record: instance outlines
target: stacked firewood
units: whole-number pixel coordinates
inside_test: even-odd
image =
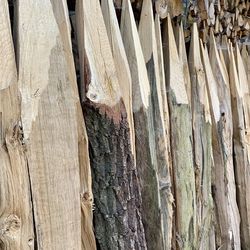
[[[250,80],[249,31],[249,1],[195,1],[183,3],[179,1],[79,0],[68,5],[66,0],[17,0],[8,4],[8,0],[0,0],[0,242],[0,249],[11,250],[71,250],[146,249],[155,250],[182,249],[187,250],[250,249],[250,153]]]

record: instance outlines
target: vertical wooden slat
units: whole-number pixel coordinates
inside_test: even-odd
[[[91,161],[91,166],[93,177],[93,188],[95,208],[94,213],[95,237],[96,235],[97,244],[100,249],[139,249],[137,248],[146,249],[144,231],[141,219],[141,196],[135,164],[130,141],[131,142],[128,118],[126,108],[118,79],[116,68],[100,5],[98,0],[91,1],[83,1],[77,4],[77,13],[82,13],[82,17],[77,17],[78,23],[78,27],[77,32],[84,32],[81,38],[85,39],[83,43],[78,43],[80,56],[84,61],[80,60],[80,66],[85,68],[81,76],[84,80],[83,95],[84,96],[82,106],[84,113],[89,141]],[[80,38],[77,42],[81,42]],[[84,43],[84,50],[82,47]]]
[[[34,249],[34,239],[33,226],[32,209],[30,197],[30,185],[25,152],[25,148],[22,144],[22,130],[20,122],[20,96],[17,84],[17,72],[11,30],[8,4],[7,0],[0,0],[0,88],[0,166],[0,249],[7,250],[19,250]]]
[[[241,219],[241,232],[242,248],[246,249],[250,248],[250,201],[249,194],[248,190],[250,185],[250,175],[249,171],[250,165],[250,87],[249,82],[244,66],[244,64],[238,47],[236,43],[235,49],[235,53],[236,69],[238,74],[240,94],[240,99],[241,103],[243,110],[241,110],[241,122],[237,128],[241,128],[240,133],[240,139],[239,143],[244,154],[237,158],[239,163],[236,169],[237,176],[238,198],[238,202],[240,211]]]
[[[22,110],[21,115],[24,134],[24,142],[27,149],[27,156],[29,169],[34,210],[34,220],[38,249],[81,249],[81,216],[79,170],[78,139],[77,97],[71,82],[72,69],[68,67],[68,58],[65,54],[64,48],[66,41],[59,31],[63,28],[65,35],[69,37],[69,27],[66,19],[62,20],[56,19],[57,15],[63,13],[55,13],[51,1],[17,1],[17,43],[19,78],[18,84],[22,95]]]
[[[202,64],[197,25],[195,22],[192,28],[192,35],[189,56],[189,65],[192,85],[191,89],[192,109],[193,137],[193,144],[195,172],[197,212],[198,244],[197,249],[210,249],[210,244],[209,239],[213,229],[212,221],[213,213],[213,202],[211,186],[212,157],[212,125],[209,106],[205,72]]]
[[[176,239],[178,249],[191,249],[196,247],[196,206],[195,183],[192,147],[192,132],[191,117],[188,99],[186,91],[183,73],[174,38],[172,26],[169,16],[167,22],[164,23],[163,32],[164,55],[165,71],[170,111],[171,137],[171,142],[173,165],[175,192],[175,197]]]
[[[55,16],[63,43],[63,49],[67,63],[67,67],[69,76],[70,83],[75,93],[77,113],[77,123],[78,145],[79,170],[80,172],[80,186],[81,208],[81,225],[82,249],[95,249],[95,241],[92,222],[93,216],[92,212],[93,206],[92,182],[91,175],[89,155],[88,146],[88,141],[84,118],[83,117],[82,109],[80,103],[79,96],[76,79],[76,75],[72,50],[71,37],[71,28],[69,19],[69,15],[66,0],[59,1],[55,0],[51,0],[52,5]]]
[[[160,202],[158,182],[157,171],[157,162],[155,148],[155,140],[153,119],[151,98],[150,95],[150,87],[147,75],[147,71],[143,54],[131,6],[130,1],[126,0],[123,3],[121,22],[121,31],[125,49],[130,67],[132,79],[132,101],[135,129],[136,159],[136,164],[138,169],[142,191],[142,215],[148,248],[153,249],[162,248],[162,239],[161,225],[160,210]],[[149,203],[151,208],[150,210],[148,209]]]
[[[240,250],[240,241],[239,224],[240,222],[239,213],[236,201],[235,179],[234,172],[232,152],[232,121],[231,102],[229,84],[227,74],[221,62],[213,34],[212,32],[210,35],[210,49],[209,54],[211,66],[217,85],[218,96],[220,104],[220,116],[216,122],[217,133],[213,143],[213,150],[215,166],[215,183],[213,189],[215,200],[215,204],[218,222],[216,233],[217,246],[227,249],[235,248]]]
[[[114,6],[112,0],[102,0],[102,9],[105,23],[111,47],[117,73],[118,79],[119,84],[127,112],[130,132],[131,144],[132,152],[135,157],[135,137],[133,116],[132,107],[132,81],[128,62],[121,35],[118,22],[116,15]]]
[[[248,149],[246,137],[246,128],[244,118],[244,104],[243,106],[244,99],[243,95],[244,92],[239,80],[233,51],[232,44],[230,44],[228,54],[229,52],[230,64],[230,78],[231,100],[232,106],[233,124],[234,160],[235,158],[234,164],[237,188],[237,198],[241,220],[240,228],[241,230],[241,243],[243,249],[248,249],[250,246],[249,237],[250,233],[249,230],[249,198],[249,192],[247,190],[250,184],[249,173],[249,158],[247,150]]]
[[[162,96],[162,104],[164,123],[166,144],[165,145],[167,153],[167,168],[169,173],[171,188],[168,190],[166,190],[168,194],[168,207],[167,211],[165,215],[166,216],[165,220],[168,222],[164,222],[165,228],[166,245],[166,249],[170,248],[173,237],[173,233],[175,235],[174,221],[173,212],[173,205],[174,201],[173,196],[174,191],[173,182],[173,177],[172,160],[171,155],[170,134],[169,111],[167,96],[165,76],[164,66],[163,53],[163,48],[161,32],[161,28],[159,16],[156,13],[155,20],[155,27],[156,37],[158,56],[159,73],[160,79],[160,91],[159,91]]]
[[[171,185],[169,165],[168,144],[164,116],[163,98],[166,93],[161,93],[162,87],[160,72],[160,68],[157,48],[156,33],[151,0],[146,0],[143,2],[139,28],[139,34],[147,70],[150,85],[153,116],[152,116],[154,127],[157,165],[157,170],[159,185],[159,192],[161,200],[161,215],[162,225],[163,245],[157,247],[166,250],[171,243],[172,219]]]

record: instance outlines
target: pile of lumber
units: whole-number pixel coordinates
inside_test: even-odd
[[[42,0],[16,0],[13,4],[5,0],[0,0],[0,238],[0,250],[70,250],[147,249],[152,250],[185,249],[210,250],[250,249],[250,153],[250,91],[249,2],[244,0],[238,1],[194,1],[188,5],[179,1],[81,0],[72,1]]]

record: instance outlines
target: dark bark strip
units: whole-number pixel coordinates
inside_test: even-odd
[[[85,115],[87,131],[89,139],[90,155],[93,178],[93,189],[95,209],[94,213],[95,235],[100,249],[146,249],[144,234],[141,217],[141,198],[137,174],[131,150],[127,117],[125,111],[117,114],[121,117],[118,122],[111,117],[109,112],[102,112],[102,108],[96,107],[90,103],[85,102],[83,106],[84,115]],[[125,109],[121,101],[113,110],[122,108]]]

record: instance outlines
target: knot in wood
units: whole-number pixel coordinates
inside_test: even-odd
[[[12,239],[17,238],[17,237],[20,232],[21,226],[21,222],[20,218],[16,215],[12,214],[7,217],[0,222],[0,236],[6,238],[10,238]]]

